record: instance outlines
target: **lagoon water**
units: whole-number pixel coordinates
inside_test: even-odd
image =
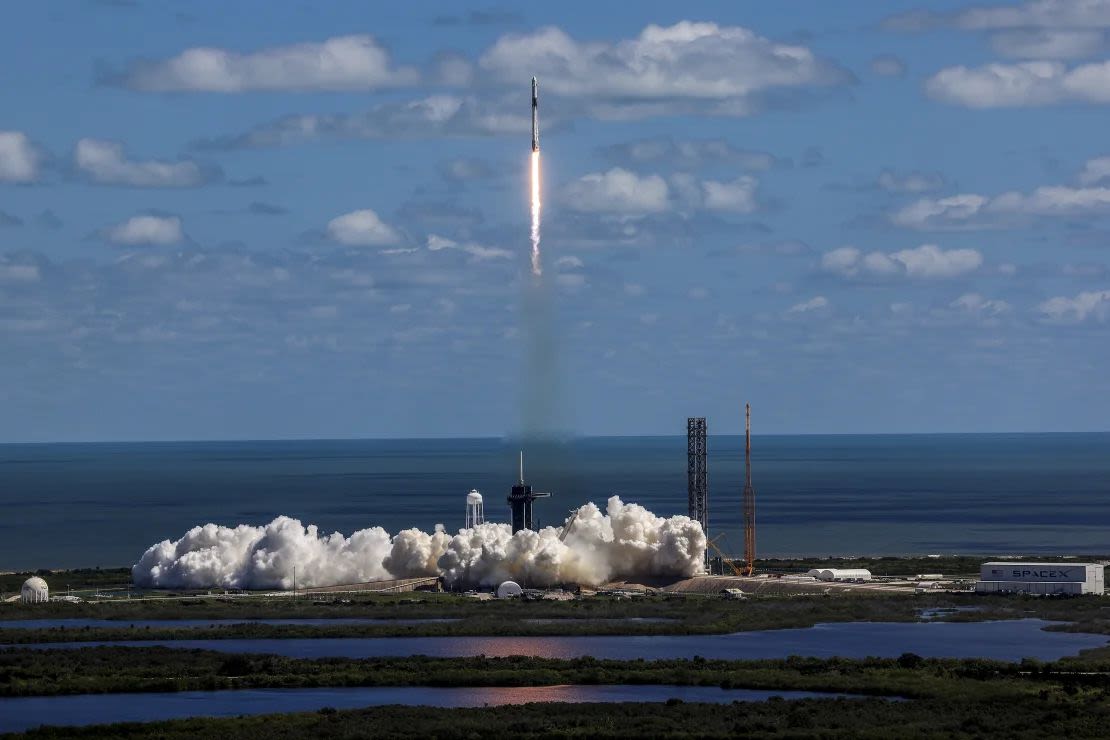
[[[739,660],[784,658],[789,656],[862,658],[867,657],[896,657],[909,651],[925,657],[980,658],[1014,661],[1027,657],[1049,661],[1108,644],[1106,635],[1043,631],[1050,623],[1036,618],[1010,621],[885,623],[860,622],[819,624],[811,628],[756,631],[717,635],[494,637],[298,638],[294,639],[204,639],[194,640],[48,643],[17,646],[61,650],[108,644],[119,646],[163,646],[181,649],[203,649],[231,653],[273,654],[296,658],[348,657],[353,658],[424,656],[441,657],[528,655],[550,658],[593,657],[603,659],[680,659],[698,656],[715,659]]]
[[[474,487],[485,493],[488,518],[507,520],[504,496],[516,475],[516,445],[498,439],[457,439],[0,445],[0,490],[9,504],[0,520],[0,570],[54,567],[132,565],[149,545],[206,522],[263,524],[283,513],[319,525],[323,532],[354,530],[380,524],[392,532],[414,526],[429,529],[441,522],[451,531],[462,526],[465,492]],[[1110,543],[1110,433],[1096,434],[757,436],[752,444],[761,554],[1107,553]],[[525,451],[528,481],[555,494],[535,507],[541,524],[561,524],[567,510],[589,500],[603,504],[614,493],[663,515],[686,513],[686,438],[677,437],[589,438]],[[741,438],[711,436],[708,443],[712,533],[726,532],[726,550],[741,548]]]
[[[537,687],[482,687],[478,688],[382,687],[237,690],[231,691],[196,691],[168,693],[116,694],[10,698],[0,701],[0,732],[17,732],[47,724],[73,726],[120,722],[145,722],[190,717],[219,717],[312,711],[325,707],[344,709],[391,705],[443,707],[475,707],[538,702],[561,702],[570,703],[661,702],[674,698],[687,702],[728,703],[735,701],[764,701],[774,696],[786,699],[833,698],[847,695],[815,692],[729,689],[701,686],[633,685],[585,686],[558,685]]]

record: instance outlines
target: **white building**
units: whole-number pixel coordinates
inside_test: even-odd
[[[1068,563],[988,562],[981,565],[980,579],[976,584],[975,590],[979,593],[1027,593],[1045,595],[1058,595],[1103,594],[1105,590],[1104,566],[1096,563]]]
[[[822,581],[869,581],[873,578],[870,571],[866,569],[811,569],[806,574]]]
[[[49,591],[48,586],[45,580],[37,576],[33,576],[25,581],[21,588],[21,594],[20,599],[21,603],[45,603],[49,601]]]

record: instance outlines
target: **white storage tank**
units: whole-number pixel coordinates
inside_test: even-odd
[[[48,586],[45,580],[37,576],[33,576],[25,581],[21,588],[21,594],[20,599],[22,603],[45,603],[49,601],[49,591]]]
[[[982,593],[996,593],[1017,592],[1044,595],[1056,595],[1103,594],[1105,590],[1105,575],[1104,566],[1097,563],[1039,562],[1016,562],[998,561],[984,563],[981,567],[980,580],[976,584],[976,591]]]
[[[516,582],[510,581],[506,581],[498,586],[496,593],[497,598],[502,599],[517,597],[522,596],[522,589]]]

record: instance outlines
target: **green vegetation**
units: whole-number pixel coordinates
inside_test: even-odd
[[[4,629],[0,619],[0,643],[23,644],[44,642],[201,639],[258,639],[344,637],[486,636],[708,634],[767,629],[805,627],[824,622],[865,621],[915,621],[921,609],[950,609],[937,618],[950,621],[977,621],[1036,617],[1075,624],[1058,628],[1110,634],[1110,609],[1100,597],[1052,598],[1010,595],[938,594],[893,594],[870,591],[839,591],[829,596],[763,596],[739,602],[705,595],[686,596],[658,595],[632,600],[601,596],[562,602],[517,600],[482,602],[450,594],[376,595],[345,603],[285,599],[228,601],[219,598],[90,604],[5,605],[0,612],[8,618],[118,618],[120,626],[84,628]],[[131,627],[127,619],[236,619],[325,617],[408,620],[419,619],[453,619],[439,622],[302,625],[276,625],[249,623],[211,627]],[[646,618],[664,621],[627,621],[631,618]]]
[[[586,657],[568,660],[529,657],[485,658],[437,658],[419,657],[358,659],[332,658],[307,660],[268,655],[246,655],[159,647],[139,648],[99,646],[67,652],[63,662],[56,655],[28,649],[0,649],[0,696],[42,695],[276,688],[387,686],[533,686],[568,684],[664,684],[839,692],[918,698],[955,698],[970,692],[982,698],[1043,689],[1066,679],[1070,684],[1110,686],[1110,660],[1103,656],[1083,656],[1059,664],[1027,660],[1019,664],[985,660],[925,659],[907,654],[898,659],[789,658],[780,660],[726,661],[694,657],[688,660],[630,661],[602,660]]]
[[[29,738],[158,738],[172,740],[199,737],[219,737],[233,740],[420,736],[442,738],[524,737],[699,737],[873,738],[887,740],[892,737],[981,738],[1104,737],[1110,718],[1110,692],[1105,686],[1077,676],[1043,676],[1031,665],[1026,673],[1012,672],[1002,665],[973,661],[931,661],[905,655],[900,661],[862,662],[822,661],[777,662],[766,674],[793,677],[785,682],[811,686],[870,686],[887,695],[900,690],[912,700],[860,699],[821,699],[735,703],[730,705],[685,704],[676,700],[658,704],[535,704],[473,709],[443,709],[396,706],[347,711],[325,708],[316,712],[221,719],[193,719],[143,724],[123,724],[81,728],[45,728],[26,733]],[[689,662],[691,676],[700,671],[695,660]],[[605,670],[609,668],[583,666],[577,670]]]

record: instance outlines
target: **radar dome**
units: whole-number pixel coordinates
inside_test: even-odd
[[[49,590],[46,581],[39,577],[35,576],[26,580],[21,588],[21,603],[44,603],[49,601]]]
[[[522,589],[516,582],[510,581],[506,581],[498,586],[496,594],[497,598],[502,599],[522,596]]]

